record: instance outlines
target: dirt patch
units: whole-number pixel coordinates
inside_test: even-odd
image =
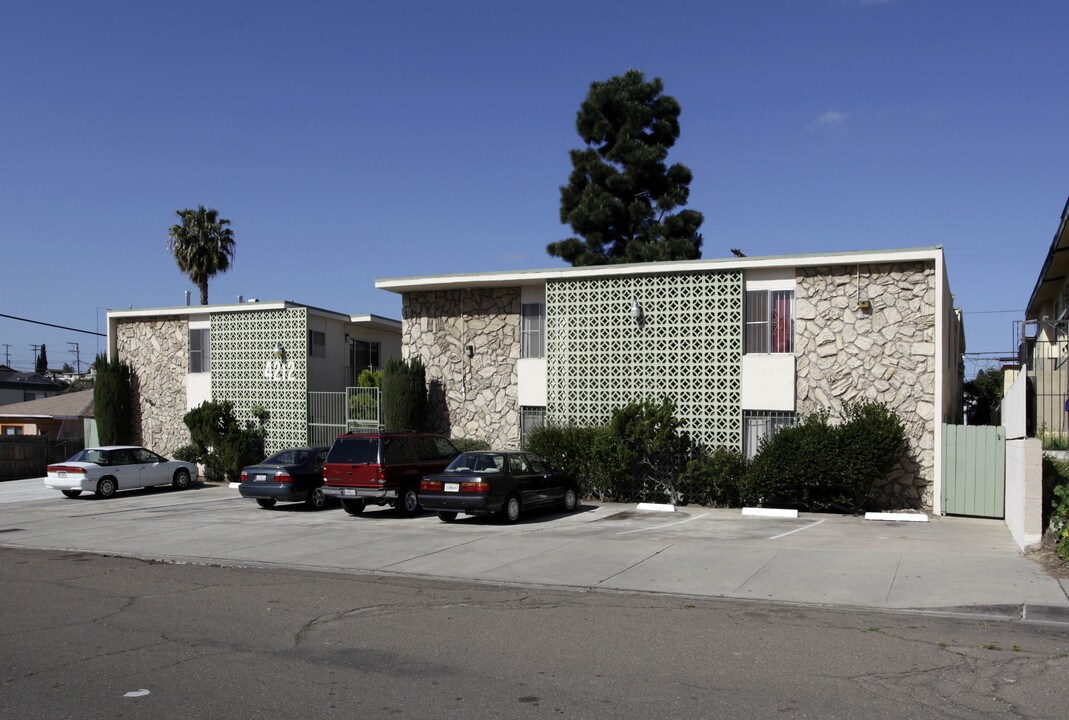
[[[1059,580],[1069,579],[1069,561],[1059,556],[1055,551],[1055,542],[1053,536],[1047,532],[1040,547],[1027,553],[1027,557],[1041,565],[1050,576]]]

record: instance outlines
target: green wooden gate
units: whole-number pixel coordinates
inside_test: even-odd
[[[964,426],[943,424],[942,495],[942,511],[947,514],[997,518],[1004,518],[1005,482],[1005,428],[998,426]]]

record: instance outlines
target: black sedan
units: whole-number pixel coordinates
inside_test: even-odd
[[[455,520],[459,513],[474,514],[498,514],[503,522],[515,523],[521,512],[540,506],[559,505],[568,513],[576,508],[578,499],[576,486],[567,476],[554,470],[539,456],[523,452],[501,451],[462,452],[442,473],[425,476],[420,485],[419,503],[424,509],[436,511],[440,519],[447,522]]]
[[[242,469],[239,491],[242,497],[253,499],[263,508],[272,508],[278,501],[303,502],[310,508],[321,509],[327,506],[329,499],[323,494],[323,466],[328,447],[297,447],[283,450],[267,458],[259,464]]]

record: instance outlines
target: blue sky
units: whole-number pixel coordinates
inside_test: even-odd
[[[704,257],[726,257],[737,246],[751,256],[944,245],[955,303],[965,311],[969,352],[1006,352],[1012,348],[1012,321],[1021,317],[1068,195],[1069,96],[1064,92],[1069,4],[1061,0],[740,0],[686,3],[610,2],[156,2],[7,0],[0,8],[0,236],[3,250],[0,313],[85,329],[105,328],[105,310],[179,305],[191,286],[165,247],[176,209],[205,204],[231,220],[238,246],[234,267],[210,282],[210,301],[288,299],[344,312],[400,316],[400,297],[373,288],[374,278],[561,266],[544,246],[571,233],[559,223],[559,190],[570,170],[568,150],[579,145],[573,120],[590,84],[634,67],[659,78],[683,107],[681,137],[669,157],[694,171],[690,206],[704,213]],[[0,318],[0,363],[7,345],[15,368],[32,367],[31,344],[47,343],[50,366],[75,361],[67,342],[80,342],[83,361],[104,345],[93,337]]]

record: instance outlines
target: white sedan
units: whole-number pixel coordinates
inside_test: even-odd
[[[142,447],[132,446],[108,446],[84,449],[66,461],[48,466],[44,484],[46,488],[59,490],[68,498],[78,497],[83,492],[95,492],[100,498],[109,498],[118,491],[160,485],[172,485],[178,489],[188,488],[197,474],[197,466],[191,463],[168,459]]]

